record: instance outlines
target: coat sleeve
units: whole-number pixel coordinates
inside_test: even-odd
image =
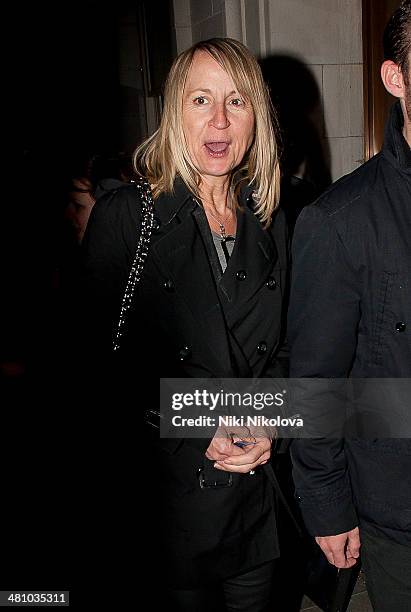
[[[316,205],[305,208],[297,222],[292,248],[293,266],[288,323],[288,338],[290,346],[290,377],[297,377],[343,378],[349,375],[355,354],[360,313],[359,275],[352,265],[343,240],[333,218]],[[357,518],[352,498],[343,439],[318,438],[294,440],[291,447],[296,494],[307,528],[312,535],[319,536],[333,535],[351,530],[357,525]]]
[[[96,360],[103,361],[111,352],[113,334],[120,310],[121,302],[135,250],[140,230],[140,213],[135,186],[126,186],[107,194],[98,200],[93,209],[82,245],[79,294],[79,309],[82,314],[82,330],[83,348],[87,351],[92,351]]]
[[[135,186],[131,185],[118,189],[103,196],[97,202],[92,212],[82,246],[81,278],[80,289],[82,318],[83,322],[81,336],[83,371],[87,373],[85,388],[89,388],[93,403],[96,404],[96,393],[105,405],[110,402],[121,409],[134,401],[135,408],[140,409],[145,405],[139,393],[133,398],[132,392],[138,390],[145,382],[133,373],[131,378],[127,380],[130,370],[127,364],[127,357],[118,359],[113,355],[112,344],[119,317],[122,300],[140,234],[141,220],[141,209]],[[139,434],[152,453],[154,443],[167,453],[172,454],[181,446],[183,440],[172,438],[159,438],[157,432],[143,420],[144,435]],[[135,352],[139,351],[136,337]],[[130,381],[135,384],[130,387]]]

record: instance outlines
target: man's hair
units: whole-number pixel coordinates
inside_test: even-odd
[[[383,38],[384,54],[385,60],[391,60],[399,66],[406,82],[408,82],[409,74],[409,55],[411,48],[411,0],[403,0],[398,8],[395,10],[386,26]]]
[[[160,126],[156,132],[138,147],[134,155],[134,165],[137,173],[146,177],[153,186],[153,194],[155,198],[162,192],[172,193],[175,177],[179,176],[193,193],[198,196],[198,189],[201,178],[190,157],[183,130],[182,112],[185,83],[196,52],[207,52],[227,73],[232,79],[238,91],[252,107],[255,121],[255,132],[253,142],[240,167],[235,170],[231,177],[231,189],[236,192],[244,181],[255,186],[256,213],[263,224],[268,225],[279,201],[279,185],[280,181],[279,158],[276,135],[277,122],[268,91],[263,79],[257,60],[243,44],[233,39],[225,38],[214,38],[194,45],[178,56],[171,67],[165,86],[163,113]]]

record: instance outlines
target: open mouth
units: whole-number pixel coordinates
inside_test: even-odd
[[[205,143],[205,147],[208,154],[212,157],[224,157],[228,151],[229,145],[230,143],[226,141],[211,141]]]

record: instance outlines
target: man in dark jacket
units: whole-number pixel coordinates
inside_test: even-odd
[[[405,0],[393,15],[384,34],[385,60],[380,71],[384,85],[398,100],[392,110],[386,129],[384,145],[381,152],[356,171],[338,181],[315,204],[303,210],[296,227],[293,258],[294,268],[289,317],[289,338],[291,346],[291,377],[358,378],[411,378],[411,27],[411,1]],[[321,439],[294,440],[291,448],[297,497],[308,529],[332,564],[339,568],[352,568],[361,552],[371,599],[377,612],[405,612],[411,610],[411,439]]]

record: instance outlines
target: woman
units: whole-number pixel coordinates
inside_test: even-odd
[[[181,54],[174,62],[165,87],[164,108],[160,129],[137,149],[135,156],[136,171],[150,182],[154,199],[154,222],[148,255],[129,318],[123,349],[127,366],[126,383],[117,383],[116,396],[130,383],[135,398],[144,383],[155,402],[160,377],[261,377],[283,375],[279,354],[282,342],[282,322],[287,263],[284,215],[277,209],[279,194],[279,166],[269,98],[256,60],[240,42],[224,38],[200,42]],[[241,449],[229,438],[215,437],[211,440],[163,440],[151,443],[138,478],[145,477],[144,498],[152,501],[148,514],[155,526],[148,529],[152,537],[161,528],[160,540],[144,549],[164,568],[153,576],[155,585],[166,592],[167,609],[216,611],[220,609],[262,612],[268,604],[274,561],[278,556],[274,494],[260,466],[269,460],[272,440],[268,434],[258,438],[256,443]],[[100,357],[110,345],[141,228],[137,188],[127,185],[102,198],[94,208],[84,241],[86,284],[92,288],[94,339]],[[148,436],[139,432],[138,441]],[[140,412],[148,405],[140,402]],[[146,555],[145,565],[151,567]]]

